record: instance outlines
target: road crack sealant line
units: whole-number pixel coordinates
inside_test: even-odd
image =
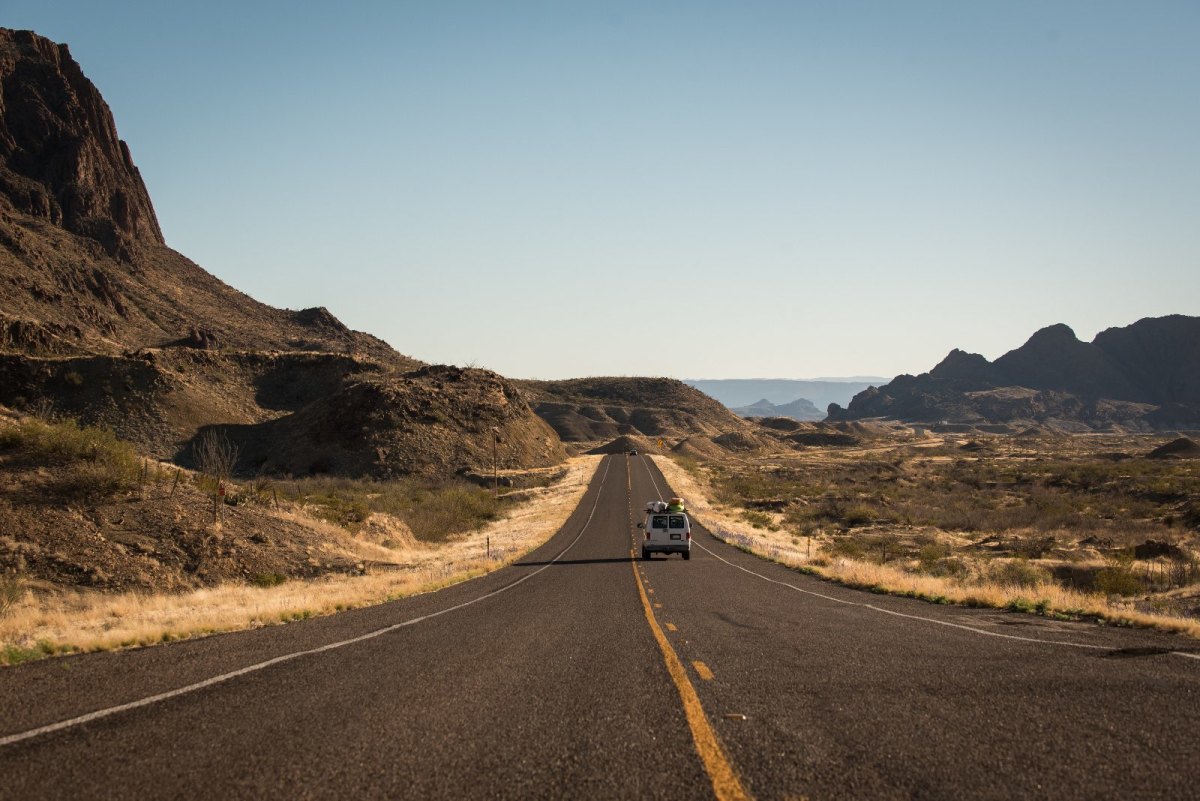
[[[801,588],[787,582],[776,580],[739,565],[734,564],[700,543],[693,540],[694,544],[717,559],[730,566],[770,583],[780,585],[801,593],[845,605],[858,607],[882,614],[959,629],[979,635],[1008,640],[1042,645],[1090,650],[1111,651],[1113,647],[1093,644],[1035,638],[990,631],[984,629],[934,618],[904,613],[879,607],[871,604],[848,600]],[[1181,651],[1169,651],[1167,654],[1194,660],[1200,660],[1200,655]],[[660,498],[662,494],[648,465],[644,466]]]
[[[743,785],[703,708],[696,690],[689,677],[682,661],[659,625],[649,599],[648,592],[639,573],[634,542],[631,534],[630,560],[641,603],[651,631],[663,657],[666,669],[679,694],[690,732],[703,767],[711,782],[714,794],[719,801],[751,801],[751,797]],[[631,526],[633,514],[631,476],[627,455],[626,460],[628,508]]]
[[[310,656],[356,644],[468,607],[512,589],[531,579],[555,564],[581,539],[593,520],[611,465],[611,459],[606,461],[604,471],[591,509],[586,520],[575,538],[551,561],[511,583],[473,599],[444,609],[375,630],[359,636],[314,648],[283,655],[181,687],[129,702],[14,734],[0,737],[0,748],[44,735],[64,730],[114,715],[188,694],[252,673],[306,656]]]

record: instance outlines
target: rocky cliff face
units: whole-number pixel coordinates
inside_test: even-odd
[[[108,255],[127,261],[133,260],[138,243],[165,244],[147,191],[125,142],[119,139],[112,114],[96,87],[87,79],[65,45],[56,44],[29,31],[0,30],[0,189],[16,210],[98,242]]]
[[[271,308],[230,287],[165,245],[149,194],[103,98],[65,47],[30,32],[0,29],[0,350],[33,355],[115,354],[140,348],[182,345],[205,349],[352,351],[401,366],[417,366],[374,337],[348,330],[323,308],[296,312]]]
[[[1105,330],[1090,343],[1081,342],[1069,327],[1059,324],[1038,331],[1025,344],[990,363],[981,356],[954,350],[930,372],[919,376],[902,375],[883,387],[872,388],[854,397],[847,410],[831,405],[830,419],[885,417],[921,422],[999,423],[1021,421],[1057,423],[1061,426],[1103,428],[1115,426],[1142,429],[1200,426],[1200,318],[1176,315],[1144,319],[1126,327]]]

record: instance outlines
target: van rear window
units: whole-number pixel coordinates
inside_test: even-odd
[[[686,528],[684,515],[670,515],[669,526],[671,528]]]
[[[653,528],[668,528],[668,515],[656,515],[652,517],[651,526]]]

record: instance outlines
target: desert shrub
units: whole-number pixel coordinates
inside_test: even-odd
[[[774,525],[773,520],[768,514],[760,511],[746,510],[741,513],[741,518],[756,528],[766,528],[775,531],[778,527]]]
[[[932,559],[923,559],[919,561],[918,566],[919,572],[938,577],[955,578],[964,578],[970,574],[970,568],[965,560],[955,557],[946,556]]]
[[[918,564],[917,568],[919,572],[934,576],[947,577],[963,577],[969,572],[968,564],[963,560],[952,556],[953,550],[951,546],[945,543],[931,542],[920,547],[917,553]]]
[[[1098,570],[1095,580],[1095,586],[1098,591],[1110,595],[1130,596],[1139,594],[1145,591],[1144,583],[1128,567],[1119,565]]]
[[[952,552],[952,547],[944,543],[933,542],[924,545],[920,548],[917,554],[917,558],[922,563],[932,563],[946,558],[950,556]]]
[[[456,534],[479,529],[488,522],[499,518],[501,502],[491,492],[463,484],[427,493],[401,516],[409,526],[417,538],[426,541],[442,541]]]
[[[1043,536],[1019,540],[1014,549],[1016,554],[1025,558],[1042,558],[1056,546],[1057,542],[1055,536]]]
[[[0,578],[0,618],[5,615],[25,596],[25,588],[18,577],[10,574],[2,574]]]
[[[367,519],[372,512],[368,499],[351,493],[334,491],[313,493],[304,496],[304,501],[314,509],[318,517],[339,526],[353,530]]]
[[[694,458],[681,454],[677,454],[672,457],[676,463],[688,473],[694,476],[699,476],[699,462]]]
[[[230,479],[238,459],[239,449],[224,433],[210,428],[193,441],[193,458],[199,472],[219,482]]]
[[[353,531],[373,513],[389,514],[401,519],[410,527],[417,538],[426,541],[442,541],[456,534],[476,530],[498,517],[504,501],[489,491],[463,481],[431,482],[409,479],[386,481],[325,477],[314,477],[279,485],[282,496],[310,505],[316,515]]]
[[[863,504],[855,504],[844,508],[841,518],[841,522],[847,527],[853,528],[853,527],[869,525],[875,520],[877,516],[875,510],[868,506]]]
[[[1048,583],[1051,579],[1051,575],[1046,569],[1023,560],[1012,560],[995,563],[988,572],[988,576],[991,580],[1004,586],[1028,588],[1044,583]]]
[[[866,552],[861,544],[856,539],[849,537],[836,537],[829,543],[825,545],[823,549],[829,556],[860,560],[866,558]]]
[[[283,574],[275,572],[258,573],[252,577],[251,581],[256,587],[267,588],[277,586],[287,582],[287,576]]]
[[[70,498],[80,497],[90,499],[108,496],[131,489],[136,486],[141,467],[139,458],[132,445],[117,438],[111,430],[81,425],[71,420],[51,422],[31,419],[0,432],[0,450],[12,451],[19,460],[40,465],[53,465],[61,468],[45,488],[56,494]]]

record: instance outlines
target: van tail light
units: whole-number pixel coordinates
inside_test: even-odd
[[[687,532],[686,530],[686,539],[690,541],[691,537],[691,534],[689,529]]]
[[[648,541],[651,537],[651,534],[649,529],[647,529],[646,528],[645,537]]]

